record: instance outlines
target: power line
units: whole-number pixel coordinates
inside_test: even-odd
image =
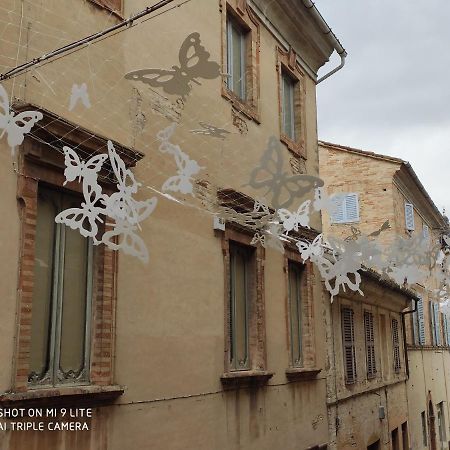
[[[33,66],[62,54],[99,39],[117,30],[130,26],[132,26],[133,22],[171,3],[176,0],[162,0],[154,5],[146,8],[142,11],[119,23],[102,31],[90,35],[86,37],[52,51],[37,58],[35,58],[16,67],[0,75],[0,81],[9,79],[28,69]]]

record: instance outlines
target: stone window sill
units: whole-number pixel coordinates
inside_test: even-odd
[[[306,161],[306,152],[304,147],[304,143],[300,143],[293,140],[284,134],[281,134],[280,139],[280,140],[288,149],[290,151],[295,155],[304,158]]]
[[[308,380],[315,379],[320,372],[321,372],[321,368],[290,368],[286,369],[286,377],[291,381],[304,380]]]
[[[99,2],[100,1],[94,0],[89,0],[89,2],[97,6],[98,7],[107,11],[113,15],[117,18],[121,20],[124,20],[124,15],[123,17],[122,11],[114,10],[112,9],[108,6]]]
[[[124,393],[125,389],[123,386],[115,385],[106,386],[90,385],[84,386],[64,386],[48,388],[42,388],[30,389],[24,392],[8,392],[0,395],[0,405],[3,407],[9,405],[18,406],[25,403],[28,408],[35,404],[44,405],[62,405],[67,406],[84,404],[85,405],[95,405],[112,402],[117,398]]]
[[[267,384],[268,380],[273,376],[273,372],[261,371],[256,371],[250,370],[248,371],[239,371],[226,373],[221,376],[221,381],[224,387],[230,388],[245,387],[258,387]]]

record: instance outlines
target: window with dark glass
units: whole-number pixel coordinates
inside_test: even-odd
[[[343,307],[341,313],[342,327],[343,349],[344,362],[345,380],[347,384],[356,383],[356,361],[355,342],[354,319],[354,313],[351,308]]]
[[[31,385],[55,385],[67,383],[84,383],[89,381],[90,314],[92,291],[92,278],[93,252],[92,241],[81,236],[78,230],[73,230],[62,224],[55,223],[55,217],[62,210],[73,207],[79,207],[80,198],[63,192],[39,186],[37,210],[34,273],[34,286],[32,304],[31,345],[30,364],[28,380]]]
[[[296,139],[296,121],[295,100],[295,96],[296,86],[298,82],[291,77],[286,71],[282,70],[282,131],[284,135],[293,141],[297,140]]]
[[[302,366],[302,291],[303,277],[304,275],[302,266],[298,263],[290,261],[288,266],[289,276],[289,312],[290,334],[291,355],[293,368]]]
[[[230,364],[232,370],[244,370],[249,369],[250,365],[249,350],[249,310],[251,299],[251,284],[252,280],[251,263],[253,252],[251,248],[233,243],[230,246],[230,343]]]
[[[240,99],[245,100],[246,96],[246,36],[247,32],[238,24],[232,18],[228,17],[227,22],[227,60],[228,74],[227,88],[231,91]]]

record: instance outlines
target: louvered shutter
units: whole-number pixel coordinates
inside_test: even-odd
[[[412,317],[412,321],[413,327],[412,326],[413,332],[413,341],[414,345],[419,345],[420,343],[419,327],[419,323],[418,304],[415,312],[414,310]],[[414,303],[412,300],[412,309],[414,309]]]
[[[430,302],[429,305],[430,318],[430,322],[432,338],[433,342],[432,343],[433,345],[437,345],[436,327],[435,322],[435,312],[434,303]]]
[[[424,345],[425,343],[425,329],[424,316],[423,303],[423,299],[420,297],[418,302],[417,303],[418,326],[419,330],[418,337],[419,335],[419,345]]]
[[[433,303],[434,309],[434,323],[435,325],[436,345],[439,346],[441,345],[441,333],[440,318],[439,307],[437,303]]]
[[[356,193],[350,193],[345,196],[345,221],[349,223],[359,221],[359,205],[358,194]]]
[[[369,379],[375,377],[376,373],[375,345],[374,332],[374,321],[373,314],[368,311],[364,311],[364,326],[366,349],[367,375]]]
[[[406,230],[411,231],[415,230],[414,221],[414,209],[413,205],[409,203],[405,203],[405,222]]]
[[[333,212],[331,216],[331,222],[334,223],[343,223],[345,218],[344,211],[345,197],[341,194],[337,194],[332,197],[333,207]]]
[[[429,228],[427,224],[426,226],[424,223],[423,227],[423,231],[422,229],[423,235],[423,236],[426,240],[427,239],[430,237],[429,231]]]
[[[448,318],[446,314],[443,314],[443,318],[444,336],[445,341],[444,345],[448,346],[450,342],[449,339],[449,331],[448,322]]]
[[[348,308],[342,308],[342,325],[343,347],[344,365],[345,373],[345,377],[346,383],[354,383],[356,380],[356,360],[355,356],[354,333],[354,314],[352,309]]]
[[[333,213],[331,216],[331,223],[350,223],[359,221],[359,198],[357,193],[345,193],[343,194],[338,194],[332,197],[332,200],[334,205],[333,209]]]
[[[398,373],[399,371],[400,373],[401,363],[400,356],[399,333],[399,324],[397,319],[392,319],[392,338],[393,346],[394,368],[394,372]]]

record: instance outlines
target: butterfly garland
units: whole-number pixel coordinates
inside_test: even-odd
[[[7,136],[7,140],[8,144],[11,148],[12,155],[14,155],[16,146],[18,146],[22,144],[24,140],[25,134],[29,133],[37,121],[41,120],[43,118],[43,114],[38,111],[26,111],[15,114],[11,109],[7,93],[3,86],[0,83],[0,110],[0,132],[1,130],[0,140],[6,132]]]
[[[269,140],[268,146],[261,158],[259,165],[252,170],[249,183],[247,184],[257,190],[265,189],[263,195],[267,195],[270,191],[272,194],[272,202],[271,206],[276,209],[287,208],[293,203],[296,198],[302,197],[308,193],[313,189],[324,185],[324,181],[318,177],[307,175],[291,175],[287,172],[283,170],[283,159],[282,150],[276,137],[272,136]]]
[[[174,157],[177,168],[177,175],[171,177],[164,182],[161,189],[164,192],[170,191],[175,192],[180,192],[183,194],[189,194],[193,196],[193,177],[198,174],[203,167],[199,166],[195,160],[191,160],[187,154],[183,152],[179,146],[171,143],[170,139],[176,129],[176,125],[174,122],[172,125],[157,133],[157,139],[161,142],[159,149],[162,153],[166,153],[170,154]]]
[[[283,208],[277,210],[278,217],[280,218],[282,224],[285,231],[288,232],[293,230],[297,232],[300,226],[303,227],[309,228],[310,210],[311,200],[307,200],[301,204],[296,212],[291,212],[288,210]]]
[[[63,148],[65,159],[65,183],[74,181],[82,182],[82,187],[84,199],[79,208],[69,208],[56,215],[55,222],[67,225],[74,230],[78,230],[83,237],[92,238],[94,245],[104,244],[113,250],[122,250],[126,253],[137,257],[144,262],[148,262],[149,256],[145,243],[137,233],[141,222],[147,218],[154,210],[158,200],[154,197],[144,201],[137,201],[132,196],[137,193],[140,183],[136,182],[133,172],[126,168],[125,164],[116,151],[111,141],[108,141],[108,154],[95,155],[86,161],[82,161],[74,150],[67,146]],[[117,191],[109,195],[103,193],[102,188],[98,183],[98,175],[108,157],[117,182],[116,185]],[[102,236],[99,236],[99,224],[105,224],[105,231]]]
[[[220,66],[217,62],[209,61],[210,54],[201,44],[200,35],[197,31],[187,36],[180,48],[178,55],[180,66],[172,65],[172,70],[156,69],[142,69],[130,72],[125,75],[126,79],[139,81],[155,88],[161,87],[165,93],[172,95],[178,95],[184,100],[190,92],[192,88],[192,82],[200,84],[196,78],[209,79],[214,79],[220,76]]]

